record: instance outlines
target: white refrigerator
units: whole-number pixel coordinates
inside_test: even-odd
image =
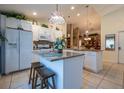
[[[5,42],[5,71],[4,73],[6,74],[11,72],[25,69],[30,67],[30,65],[32,61],[32,47],[33,49],[32,40],[32,32],[20,30],[15,29],[11,28],[6,28],[5,33],[5,35],[8,41]]]

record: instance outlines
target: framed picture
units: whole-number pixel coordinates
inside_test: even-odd
[[[105,50],[115,50],[115,34],[107,34],[105,37]]]

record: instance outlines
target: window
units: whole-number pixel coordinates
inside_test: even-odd
[[[109,34],[105,36],[105,49],[108,50],[115,50],[115,34]]]

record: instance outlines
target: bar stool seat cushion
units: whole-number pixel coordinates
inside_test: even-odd
[[[55,73],[51,70],[45,67],[41,68],[38,68],[36,69],[38,74],[43,78],[45,79],[51,77],[55,75]]]
[[[31,65],[32,68],[37,68],[45,66],[41,63],[39,62],[35,62],[31,63],[32,67]]]

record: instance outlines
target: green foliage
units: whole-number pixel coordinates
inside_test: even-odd
[[[58,26],[57,28],[56,26],[56,30],[59,30]]]
[[[7,40],[2,34],[0,31],[0,41],[4,41]]]
[[[63,38],[57,38],[55,42],[54,43],[54,48],[57,49],[64,49],[65,47],[65,39]]]
[[[48,25],[44,24],[42,24],[42,27],[48,28]]]
[[[27,20],[26,16],[22,14],[11,11],[0,11],[0,14],[2,14],[8,17],[13,17],[17,19]]]

